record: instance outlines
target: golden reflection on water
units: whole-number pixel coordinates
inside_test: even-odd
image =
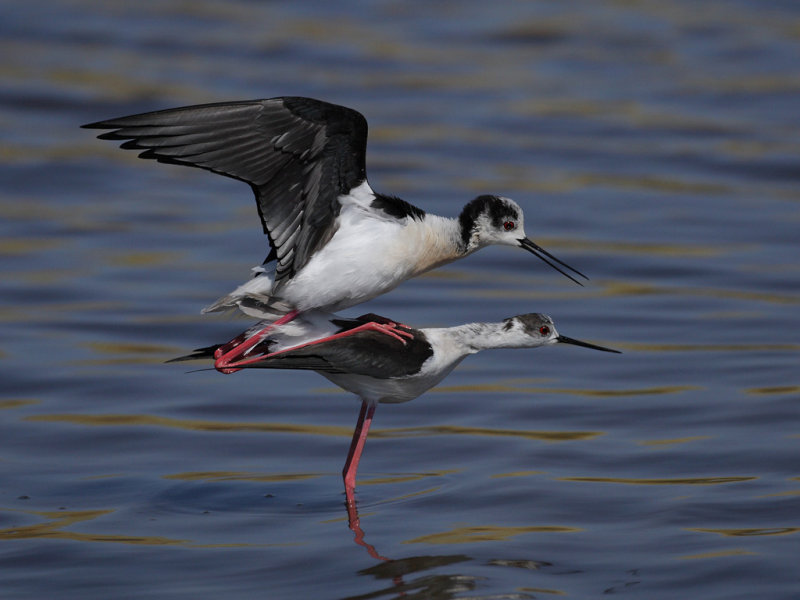
[[[319,478],[320,474],[270,474],[266,475],[262,474],[243,472],[227,472],[223,471],[215,472],[210,471],[208,472],[192,472],[172,474],[163,476],[164,479],[191,481],[240,481],[263,482],[275,482],[298,481]]]
[[[620,189],[626,189],[663,192],[681,194],[724,194],[730,190],[729,186],[717,183],[700,182],[655,176],[656,175],[634,175],[603,173],[582,173],[574,175],[568,179],[573,181],[581,187],[596,186],[602,186]]]
[[[671,394],[701,389],[699,386],[680,385],[618,390],[605,390],[570,388],[528,387],[520,387],[498,384],[475,384],[477,385],[454,386],[441,386],[430,391],[436,393],[490,392],[495,393],[510,392],[515,393],[546,394],[559,394],[594,397],[623,397],[653,395]]]
[[[163,364],[165,355],[173,356],[180,353],[174,347],[156,344],[152,344],[125,342],[103,342],[93,341],[80,343],[77,345],[91,349],[94,353],[108,356],[104,358],[68,361],[68,364],[79,366],[106,366],[124,364]]]
[[[542,471],[528,470],[530,471],[523,471],[504,473],[497,474],[491,475],[491,478],[520,477],[524,477],[534,475],[544,474],[546,472]]]
[[[44,518],[49,520],[39,524],[8,528],[0,530],[0,540],[31,539],[40,539],[45,538],[89,542],[110,542],[147,545],[172,545],[185,544],[186,540],[174,539],[157,536],[136,536],[69,532],[62,529],[74,524],[95,519],[114,512],[113,510],[91,510],[87,511],[18,511]]]
[[[800,351],[800,344],[652,344],[625,343],[614,345],[630,350],[638,351],[661,352],[754,352],[758,351],[795,352]]]
[[[543,588],[521,587],[517,589],[521,592],[530,592],[535,594],[537,593],[555,595],[560,595],[564,596],[567,595],[567,592],[555,589]]]
[[[701,559],[718,558],[733,556],[756,555],[757,553],[741,549],[729,549],[727,550],[714,551],[692,555],[686,555],[679,557],[680,559],[691,560]]]
[[[800,296],[794,295],[715,288],[687,287],[671,287],[611,280],[593,280],[595,286],[591,292],[580,290],[553,292],[546,292],[533,290],[496,288],[488,289],[480,287],[464,290],[464,294],[476,298],[495,298],[533,300],[552,298],[622,297],[633,297],[651,295],[689,297],[709,297],[727,301],[734,300],[752,301],[783,305],[800,305]],[[798,348],[797,344],[793,346],[794,350]]]
[[[390,484],[403,483],[422,480],[433,477],[440,477],[461,472],[461,469],[450,469],[448,470],[434,471],[422,473],[395,475],[376,477],[366,480],[359,479],[359,485],[371,485]],[[418,495],[417,492],[411,495]]]
[[[639,191],[688,195],[692,194],[704,196],[729,193],[732,187],[716,182],[700,182],[689,179],[682,179],[677,176],[669,177],[654,175],[636,175],[616,174],[586,171],[573,173],[558,173],[542,171],[537,172],[535,178],[531,178],[531,170],[507,165],[496,170],[503,176],[499,186],[517,190],[534,195],[542,193],[555,194],[570,194],[582,189],[604,187],[626,191]],[[459,186],[479,191],[498,187],[498,181],[485,178],[459,179]],[[559,149],[580,148],[580,140],[559,143]],[[635,143],[628,143],[628,150],[633,150]]]
[[[645,478],[615,478],[593,477],[574,477],[558,478],[561,481],[600,483],[612,483],[632,485],[713,485],[744,482],[759,479],[755,476],[737,476],[733,477],[717,477],[660,479],[656,478],[651,479]]]
[[[39,224],[50,222],[74,232],[95,232],[106,233],[126,230],[129,226],[114,220],[118,209],[111,203],[94,202],[87,198],[79,210],[72,206],[53,205],[28,199],[24,197],[0,195],[0,216],[9,221],[35,222]],[[50,249],[55,245],[63,246],[69,243],[67,239],[50,237],[46,239],[34,238],[6,238],[6,240],[20,239],[24,242],[26,250],[35,253]],[[36,160],[41,160],[45,157],[55,157],[59,154],[51,147],[36,149],[42,153],[36,155]],[[14,153],[6,153],[13,155],[13,158],[20,159],[25,157]],[[67,150],[74,157],[75,149],[74,145]],[[75,139],[71,136],[68,140],[74,144]]]
[[[82,414],[44,414],[25,417],[25,421],[44,422],[61,422],[91,426],[154,426],[187,429],[198,431],[229,432],[289,433],[307,435],[345,436],[350,439],[353,430],[349,427],[277,423],[242,423],[188,419],[179,419],[147,415],[113,414],[98,415]],[[603,432],[580,431],[568,432],[513,430],[450,426],[383,429],[370,430],[370,438],[395,438],[416,437],[430,435],[478,435],[482,436],[517,437],[551,442],[589,439],[603,434]]]
[[[10,399],[8,400],[0,401],[0,410],[20,408],[20,407],[38,404],[42,401],[38,400],[32,399]]]
[[[0,529],[0,540],[41,539],[59,539],[83,542],[96,542],[151,546],[180,546],[188,548],[206,549],[252,547],[278,547],[300,545],[292,542],[261,544],[235,543],[199,544],[187,540],[155,536],[140,536],[121,534],[99,534],[64,531],[65,528],[78,523],[89,521],[111,514],[115,510],[57,511],[33,511],[6,509],[10,511],[47,519],[41,523]]]
[[[696,532],[717,534],[728,537],[741,537],[764,536],[791,535],[800,532],[800,527],[782,527],[778,528],[733,528],[729,529],[705,528],[687,528],[687,530]]]
[[[588,431],[545,431],[496,429],[441,425],[443,426],[432,426],[386,429],[377,431],[375,437],[385,438],[408,437],[416,437],[432,435],[457,435],[503,437],[517,437],[552,442],[570,441],[590,439],[604,434],[604,432]]]
[[[757,395],[770,395],[795,394],[800,393],[800,386],[771,386],[769,387],[750,388],[745,390],[745,393]]]
[[[53,248],[64,245],[64,242],[50,239],[5,238],[0,240],[0,255],[18,255],[34,253],[40,253],[45,250],[50,250]]]
[[[177,98],[208,97],[209,90],[202,90],[195,86],[173,83],[169,80],[155,81],[148,78],[137,79],[120,67],[100,71],[76,69],[53,69],[46,74],[47,79],[60,80],[65,84],[74,87],[103,90],[103,94],[111,101],[123,102],[133,97],[149,97],[153,98],[170,97]],[[107,45],[104,49],[105,58],[119,65],[126,63],[129,58],[128,52]],[[99,150],[87,145],[84,155],[95,155],[103,153],[103,149]],[[12,45],[15,51],[24,52],[30,51],[22,41]],[[111,151],[104,152],[111,157]],[[148,96],[138,96],[145,93]],[[116,152],[117,155],[126,153]]]
[[[165,265],[173,265],[179,262],[186,253],[174,251],[130,251],[106,257],[107,262],[113,266],[136,267],[159,267]]]
[[[727,301],[737,300],[763,302],[774,304],[783,304],[793,305],[800,304],[800,296],[795,295],[764,292],[745,291],[728,289],[690,287],[683,287],[679,288],[658,288],[658,294],[664,294],[677,295],[687,297],[711,297]]]
[[[458,544],[489,541],[502,541],[520,535],[530,533],[570,533],[583,531],[579,528],[562,526],[524,526],[510,527],[486,525],[482,526],[462,527],[443,532],[426,535],[404,541],[404,544],[422,543],[431,544]]]
[[[242,423],[186,419],[179,419],[146,415],[114,414],[97,415],[79,414],[52,414],[48,415],[34,415],[26,417],[26,421],[63,422],[91,426],[154,426],[193,430],[198,431],[293,433],[315,435],[352,436],[352,428],[333,426],[303,425],[276,423]]]
[[[626,121],[640,128],[668,128],[674,131],[682,130],[694,134],[701,132],[713,134],[723,134],[728,132],[730,126],[723,121],[711,121],[707,118],[699,118],[692,115],[665,112],[636,101],[612,101],[567,97],[552,99],[533,99],[529,98],[522,102],[511,103],[508,107],[520,115],[553,116],[581,116],[594,117],[599,116],[606,119],[610,116]]]
[[[741,246],[729,246],[721,245],[712,247],[696,245],[679,245],[660,243],[587,241],[579,240],[562,240],[558,241],[554,240],[552,245],[559,245],[567,249],[585,252],[591,252],[614,253],[639,256],[664,256],[689,258],[721,256],[734,251],[741,251]]]
[[[681,438],[668,439],[648,440],[639,441],[638,444],[646,446],[664,446],[687,443],[711,438],[711,436],[702,435],[700,436],[692,436]]]
[[[577,190],[588,188],[605,187],[616,189],[678,194],[714,195],[728,193],[731,189],[729,185],[719,183],[682,178],[675,174],[669,177],[650,174],[629,174],[585,171],[581,172],[542,172],[531,178],[531,168],[508,165],[503,165],[500,170],[503,177],[502,186],[520,190],[524,192],[538,193],[545,191],[552,193],[571,193]],[[558,145],[560,149],[580,148],[581,140],[561,140]],[[532,146],[531,141],[519,138],[520,145]],[[487,189],[492,182],[485,182],[481,189]],[[507,142],[514,138],[503,132]],[[471,187],[470,180],[466,180],[466,186]],[[629,151],[633,147],[627,140]]]
[[[121,312],[126,306],[123,302],[110,301],[106,302],[98,301],[80,301],[78,302],[56,302],[47,304],[47,315],[43,315],[35,309],[26,309],[23,307],[4,307],[0,308],[0,321],[4,322],[45,320],[54,313],[94,312],[111,311]]]
[[[772,493],[762,495],[756,497],[761,498],[783,497],[792,496],[800,496],[800,490],[788,490],[788,491]]]
[[[95,352],[101,354],[143,354],[147,355],[168,353],[173,347],[163,345],[126,342],[84,342],[82,345],[89,348]]]
[[[33,284],[44,285],[52,287],[57,285],[73,283],[74,279],[88,275],[88,269],[83,271],[76,269],[59,269],[46,268],[42,269],[32,269],[14,275],[17,280],[29,284]]]

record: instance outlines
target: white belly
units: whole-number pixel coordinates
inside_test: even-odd
[[[370,402],[391,403],[400,403],[412,400],[438,384],[465,358],[466,354],[462,351],[445,351],[434,356],[425,363],[419,373],[405,377],[393,379],[379,379],[363,375],[345,374],[320,373],[338,386],[357,395],[363,400]]]
[[[371,299],[392,289],[408,278],[454,258],[452,246],[437,241],[430,227],[410,219],[406,225],[397,221],[366,218],[357,212],[343,211],[336,234],[287,284],[275,292],[284,300],[302,311],[319,308],[329,311],[340,310]]]
[[[389,291],[407,279],[464,255],[459,246],[458,221],[428,214],[424,220],[384,218],[353,202],[344,205],[336,223],[337,231],[324,247],[318,250],[303,268],[287,281],[280,281],[275,287],[269,274],[254,278],[208,307],[204,312],[215,311],[238,305],[246,313],[259,318],[276,318],[271,312],[262,313],[260,308],[245,308],[240,303],[243,297],[249,296],[261,301],[275,300],[279,305],[294,308],[302,312],[315,309],[332,312],[350,307]]]

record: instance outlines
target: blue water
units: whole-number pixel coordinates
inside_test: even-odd
[[[55,0],[47,3],[2,1],[0,93],[0,368],[0,595],[4,598],[500,598],[595,597],[609,592],[644,598],[797,598],[800,593],[800,425],[800,141],[800,5],[793,2],[724,1],[428,2],[117,2]],[[346,314],[376,312],[416,326],[446,326],[536,311],[552,314],[562,334],[622,349],[618,356],[573,347],[487,352],[468,359],[443,384],[410,404],[379,406],[359,471],[357,527],[348,520],[340,474],[359,403],[314,373],[242,372],[228,376],[163,362],[197,347],[226,340],[249,324],[246,319],[199,315],[200,309],[245,279],[267,251],[248,186],[195,170],[142,161],[77,126],[87,122],[171,106],[292,94],[317,97],[360,109],[371,123],[368,166],[372,185],[436,213],[456,216],[464,202],[481,193],[506,194],[524,206],[529,236],[592,278],[582,289],[523,252],[496,247],[415,280]]]

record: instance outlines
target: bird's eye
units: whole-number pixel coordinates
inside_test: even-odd
[[[541,326],[539,329],[540,334],[544,336],[546,336],[550,334],[550,328],[547,326]]]
[[[512,221],[506,221],[503,225],[505,231],[510,231],[514,229],[516,224]]]

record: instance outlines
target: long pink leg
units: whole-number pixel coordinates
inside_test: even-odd
[[[362,401],[362,405],[349,450],[347,459],[343,471],[343,476],[345,487],[346,497],[350,500],[355,489],[356,475],[359,462],[376,408],[376,404],[365,401]]]
[[[368,322],[350,330],[330,336],[312,343],[317,343],[351,335],[358,332],[370,330],[382,333],[401,341],[405,346],[407,342],[402,338],[414,339],[413,334],[400,328],[401,326],[393,322],[386,323],[374,322]]]
[[[215,351],[215,368],[224,374],[230,374],[240,369],[230,367],[249,350],[263,339],[264,334],[275,327],[290,322],[298,316],[299,311],[293,310],[271,324],[270,324],[248,338],[242,342],[241,335]]]
[[[413,334],[400,329],[394,324],[368,322],[349,330],[277,352],[265,355],[259,355],[244,359],[234,361],[229,358],[226,362],[222,362],[226,357],[230,356],[231,352],[216,359],[215,368],[225,373],[232,373],[250,364],[259,362],[282,353],[352,335],[364,331],[376,331],[394,338],[406,344],[405,338],[413,339]],[[237,351],[244,346],[248,346],[243,350],[233,357],[237,358],[262,339],[262,334],[280,323],[276,322],[268,326],[235,348]]]

